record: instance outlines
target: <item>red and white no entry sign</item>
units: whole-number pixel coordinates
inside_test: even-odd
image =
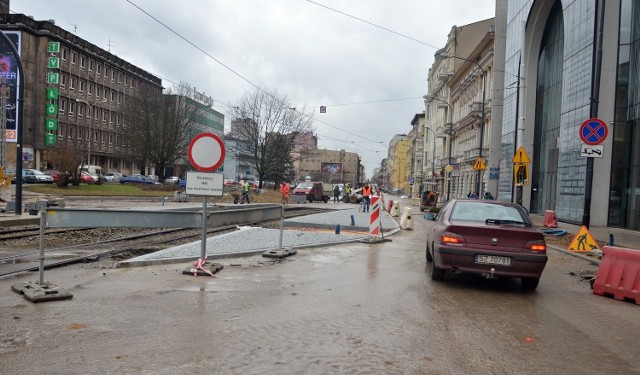
[[[191,165],[199,171],[204,172],[211,172],[215,170],[223,163],[225,155],[225,146],[221,139],[216,135],[212,133],[201,133],[192,139],[189,145],[188,154]]]

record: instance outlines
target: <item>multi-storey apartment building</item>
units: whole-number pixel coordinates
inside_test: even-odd
[[[142,86],[162,94],[161,80],[140,68],[55,25],[54,21],[37,21],[23,14],[8,14],[8,6],[0,16],[0,29],[12,35],[19,50],[24,72],[24,93],[22,128],[23,148],[28,151],[28,157],[23,159],[25,168],[48,168],[48,151],[57,148],[71,149],[85,154],[84,163],[101,166],[103,171],[120,171],[124,173],[131,173],[140,169],[137,161],[131,158],[125,136],[128,124],[126,112],[127,104]],[[8,143],[8,167],[15,163],[16,143]]]
[[[489,88],[492,55],[490,51],[494,22],[493,18],[458,27],[454,25],[449,33],[446,45],[435,53],[435,61],[429,70],[428,79],[428,94],[424,96],[425,102],[426,125],[424,134],[426,151],[433,146],[437,156],[435,160],[427,160],[423,167],[426,173],[435,177],[434,189],[446,200],[455,197],[466,196],[469,191],[486,189],[485,173],[476,173],[473,166],[478,157],[487,155],[490,118],[490,101],[486,93]]]

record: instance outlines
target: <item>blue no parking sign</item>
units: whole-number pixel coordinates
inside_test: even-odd
[[[579,135],[581,139],[585,144],[590,145],[598,145],[602,143],[606,138],[608,134],[608,128],[605,122],[597,118],[592,118],[582,123],[579,130]]]

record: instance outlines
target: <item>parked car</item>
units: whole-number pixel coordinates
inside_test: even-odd
[[[79,176],[79,179],[81,183],[85,183],[89,184],[94,183],[96,182],[96,178],[88,172],[86,171],[82,171]]]
[[[47,175],[51,176],[54,182],[58,182],[59,180],[60,174],[58,170],[52,169],[48,169],[43,172],[43,173]]]
[[[119,182],[122,184],[144,184],[153,185],[160,184],[159,182],[149,179],[145,176],[138,174],[133,174],[135,175],[125,176],[121,177]]]
[[[106,182],[119,182],[120,179],[123,175],[121,173],[117,172],[107,172],[104,177]]]
[[[23,169],[22,174],[23,178],[23,182],[30,183],[52,183],[54,182],[53,178],[49,175],[47,175],[40,171],[35,169]]]
[[[166,178],[165,181],[166,184],[177,184],[180,180],[181,179],[177,176],[173,176]]]
[[[520,278],[523,290],[532,290],[536,288],[547,261],[546,244],[542,232],[535,228],[524,208],[511,202],[468,199],[451,199],[436,216],[430,213],[425,214],[426,219],[435,221],[434,225],[427,232],[426,260],[432,264],[432,280],[444,280],[446,271],[477,274],[490,278],[500,277]]]
[[[224,179],[224,186],[226,186],[230,187],[235,185],[237,183],[234,180],[230,179]]]

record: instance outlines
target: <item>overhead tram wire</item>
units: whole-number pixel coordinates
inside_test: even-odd
[[[130,4],[178,37],[196,49],[222,66],[252,86],[276,100],[280,100],[272,96],[273,95],[245,77],[210,54],[182,35],[136,4],[131,0],[125,0]],[[336,10],[314,2],[306,0],[315,4],[337,12],[358,20],[383,29],[387,31],[415,41],[425,45],[437,48],[437,47],[383,27]],[[372,142],[377,142],[358,134],[356,134],[330,124],[316,118],[315,121],[319,122],[333,128],[360,138],[368,140]]]
[[[437,50],[443,49],[442,47],[438,47],[428,43],[422,41],[407,35],[395,31],[383,26],[377,24],[370,21],[365,20],[358,17],[339,10],[311,0],[305,0],[308,2],[326,9],[340,14],[345,16],[370,25],[383,30],[410,40],[433,48]],[[511,73],[504,71],[498,70],[494,70],[495,72],[499,72],[518,77],[516,74]]]

